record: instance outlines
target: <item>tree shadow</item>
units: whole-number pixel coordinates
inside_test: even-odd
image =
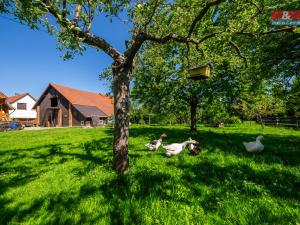
[[[16,176],[6,179],[0,179],[0,224],[5,224],[12,221],[23,222],[25,217],[29,215],[35,216],[39,210],[44,209],[52,217],[44,224],[93,224],[99,222],[106,212],[87,212],[80,209],[80,202],[100,194],[103,203],[109,204],[108,211],[111,224],[144,224],[144,212],[140,205],[146,205],[154,200],[179,204],[183,207],[196,205],[202,207],[206,213],[215,212],[220,209],[220,204],[235,194],[241,198],[262,198],[266,193],[277,200],[284,199],[295,202],[300,199],[299,187],[300,183],[299,177],[287,171],[280,170],[275,167],[264,169],[255,169],[244,163],[239,162],[221,166],[199,155],[197,160],[192,163],[183,160],[193,156],[185,155],[177,160],[170,159],[165,162],[167,170],[152,170],[142,167],[125,175],[118,175],[114,174],[100,183],[87,182],[82,184],[78,190],[74,191],[54,193],[44,196],[25,207],[21,204],[13,207],[8,207],[12,200],[1,196],[11,187],[21,186],[36,179],[42,174],[52,169],[48,166],[50,161],[56,158],[61,159],[52,164],[63,164],[72,160],[80,161],[82,166],[70,171],[80,179],[88,174],[99,166],[104,170],[111,173],[112,147],[112,136],[95,139],[76,145],[66,144],[49,144],[32,148],[0,152],[1,157],[6,157],[0,165],[0,174],[15,172],[21,172]],[[228,133],[230,134],[202,131],[197,135],[191,137],[201,142],[205,149],[205,154],[212,154],[219,150],[226,157],[231,155],[248,159],[257,164],[264,163],[277,163],[290,166],[299,166],[299,150],[296,146],[300,143],[299,138],[287,136],[266,135],[265,142],[266,150],[258,154],[249,154],[243,149],[242,141],[253,140],[254,136],[249,134]],[[156,138],[162,133],[166,133],[168,142],[180,142],[186,140],[190,136],[186,129],[178,129],[154,127],[144,128],[131,128],[130,135],[134,138]],[[263,212],[256,212],[262,214],[261,222],[284,224],[296,220],[294,215],[285,213],[275,215],[263,205],[258,205]],[[137,160],[144,158],[149,159],[154,154],[165,159],[164,152],[150,152],[146,154],[138,148],[135,152],[129,152],[130,158]],[[33,170],[34,165],[26,164],[31,159],[38,160],[42,169]],[[180,196],[175,193],[178,185],[185,187],[188,193]],[[9,165],[24,158],[28,158],[23,164],[16,166]],[[68,212],[78,212],[79,218],[75,219],[71,216],[66,216]],[[274,139],[281,143],[281,146],[272,144]],[[181,170],[176,176],[171,173],[176,170]],[[208,189],[209,193],[203,192],[203,186]],[[251,223],[251,217],[247,222]],[[110,129],[106,132],[111,134]],[[175,217],[181,214],[174,214]]]
[[[143,210],[130,204],[124,203],[130,200],[135,200],[143,202],[147,201],[148,198],[153,198],[166,199],[170,200],[165,193],[166,190],[171,188],[169,183],[167,181],[169,180],[170,176],[164,173],[152,171],[143,170],[132,174],[126,175],[118,175],[113,179],[100,186],[99,189],[104,196],[106,200],[110,202],[111,207],[109,211],[112,224],[142,224]]]
[[[299,165],[300,163],[300,144],[300,138],[293,136],[281,136],[277,135],[267,134],[262,142],[265,146],[264,152],[256,153],[250,153],[246,151],[242,143],[244,142],[255,141],[256,136],[250,134],[230,133],[222,133],[224,134],[217,133],[205,132],[201,132],[201,139],[210,141],[204,142],[204,147],[209,151],[213,151],[220,150],[226,155],[233,154],[239,157],[249,158],[257,163],[277,163],[282,164],[286,166],[290,165],[291,166]]]
[[[230,165],[221,167],[207,160],[204,160],[194,165],[170,162],[168,164],[182,169],[184,172],[182,178],[192,190],[195,184],[201,183],[208,186],[215,186],[222,187],[223,192],[230,192],[237,190],[246,196],[259,197],[264,194],[259,189],[252,189],[247,186],[247,183],[256,184],[260,185],[267,189],[272,196],[279,198],[291,199],[296,200],[300,198],[299,188],[300,182],[299,177],[287,171],[281,171],[273,168],[260,171],[261,170],[255,170],[244,164],[230,164]]]
[[[34,181],[44,174],[50,171],[54,166],[65,163],[71,160],[79,160],[83,165],[82,167],[74,169],[73,172],[76,176],[84,176],[99,165],[104,166],[106,165],[109,171],[111,168],[112,153],[107,151],[112,144],[112,137],[107,138],[97,139],[85,142],[78,145],[64,144],[47,144],[29,148],[8,150],[2,151],[0,153],[2,159],[0,165],[0,224],[6,224],[13,218],[21,221],[24,216],[33,213],[42,207],[44,204],[45,199],[38,200],[27,207],[20,205],[13,208],[8,206],[12,201],[12,200],[4,196],[5,192],[14,187],[20,187]],[[57,200],[57,204],[61,204],[61,200],[62,196],[50,196],[48,198]],[[55,159],[59,159],[59,161],[51,162]],[[70,224],[67,220],[63,223]],[[70,203],[70,209],[72,206]],[[54,222],[53,224],[58,224]]]
[[[150,141],[152,137],[156,137],[165,132],[167,136],[165,143],[179,143],[184,141],[191,137],[200,142],[200,146],[209,151],[209,152],[220,151],[228,155],[233,154],[239,157],[250,158],[257,163],[279,163],[288,166],[300,165],[300,138],[295,136],[284,136],[269,134],[264,135],[263,143],[265,147],[264,151],[260,153],[248,153],[245,149],[242,143],[244,142],[255,141],[256,136],[252,134],[238,133],[226,133],[226,129],[221,133],[217,132],[200,130],[197,135],[190,135],[187,129],[181,129],[162,127],[164,128],[156,127],[135,127],[130,129],[130,133],[131,137],[148,137]]]

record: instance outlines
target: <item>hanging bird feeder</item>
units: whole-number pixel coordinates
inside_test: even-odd
[[[212,66],[211,64],[205,64],[207,65],[203,65],[191,68],[188,71],[190,75],[189,79],[194,80],[201,80],[209,78],[211,74]]]

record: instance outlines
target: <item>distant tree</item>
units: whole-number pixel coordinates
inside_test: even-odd
[[[289,92],[288,98],[287,101],[287,109],[290,115],[296,116],[300,117],[300,76],[296,78],[293,81],[291,89]]]
[[[259,119],[263,128],[263,122],[262,118],[268,116],[277,116],[282,115],[286,112],[286,108],[284,100],[278,99],[269,94],[267,94],[261,93],[256,95],[252,93],[251,97],[248,98],[248,100],[244,99],[242,101],[243,109],[243,113],[244,113],[246,118],[251,119]]]
[[[129,87],[131,76],[135,68],[135,58],[142,46],[147,42],[155,42],[161,44],[165,44],[169,42],[188,43],[201,50],[202,44],[211,39],[221,40],[225,44],[232,47],[241,56],[241,52],[235,40],[242,36],[271,34],[286,31],[291,31],[291,28],[267,30],[269,26],[269,7],[273,7],[280,3],[284,7],[297,6],[298,1],[292,0],[284,4],[280,1],[244,0],[206,0],[201,1],[191,0],[177,1],[158,0],[138,1],[134,2],[127,0],[94,0],[72,0],[36,0],[32,1],[16,0],[1,0],[0,5],[0,12],[15,16],[22,22],[34,29],[38,29],[42,25],[46,27],[50,33],[56,36],[62,50],[66,50],[65,58],[70,58],[75,54],[82,54],[86,47],[89,46],[102,51],[113,59],[112,67],[113,77],[114,109],[115,125],[113,151],[114,155],[113,168],[121,174],[129,170],[128,152],[129,100]],[[104,14],[111,18],[119,18],[123,15],[132,28],[130,32],[131,40],[126,41],[126,50],[122,53],[100,35],[96,35],[92,25],[100,13]],[[219,14],[218,18],[215,13]]]

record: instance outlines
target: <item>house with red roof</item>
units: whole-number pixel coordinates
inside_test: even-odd
[[[35,122],[37,115],[35,108],[34,110],[33,108],[36,103],[36,99],[33,97],[28,93],[24,93],[20,94],[17,94],[13,96],[8,97],[6,100],[14,109],[9,110],[10,118],[11,119],[15,119],[21,122],[26,123],[30,123],[35,124]]]
[[[52,83],[50,83],[36,103],[34,107],[37,111],[37,123],[39,126],[52,127],[60,127],[83,126],[97,126],[107,123],[109,118],[113,116],[114,109],[112,96],[108,96],[103,94],[80,90]]]

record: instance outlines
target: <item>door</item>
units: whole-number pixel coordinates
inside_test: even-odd
[[[57,123],[59,122],[58,119],[58,114],[59,114],[57,109],[52,109],[49,111],[48,120],[48,121],[51,127],[58,127],[59,124]]]

